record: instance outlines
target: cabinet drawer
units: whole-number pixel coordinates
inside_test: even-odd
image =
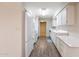
[[[61,48],[63,49],[64,48],[64,44],[61,40],[59,43]]]
[[[64,44],[60,39],[59,42],[59,51],[62,56],[64,53],[64,47],[65,49]]]

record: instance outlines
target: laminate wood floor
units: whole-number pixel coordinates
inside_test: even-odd
[[[56,48],[50,39],[44,37],[40,37],[35,45],[33,50],[30,56],[31,57],[60,57],[60,55]]]

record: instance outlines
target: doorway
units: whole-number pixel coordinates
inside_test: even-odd
[[[40,22],[40,37],[46,37],[46,22]]]

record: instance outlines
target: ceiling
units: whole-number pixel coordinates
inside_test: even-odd
[[[66,3],[67,2],[26,2],[25,4],[24,2],[25,9],[26,9],[31,11],[33,16],[38,16],[42,17],[42,15],[40,15],[39,9],[42,8],[44,8],[49,9],[49,13],[44,17],[49,17],[54,15],[58,9],[62,8]]]

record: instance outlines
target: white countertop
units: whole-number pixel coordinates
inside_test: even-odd
[[[68,36],[58,36],[63,42],[64,40],[64,44],[65,42],[68,46],[73,47],[79,47],[79,38],[78,37]]]
[[[60,30],[52,30],[52,32],[56,33],[54,34],[60,35],[67,34],[68,35],[69,34],[68,31]]]
[[[53,32],[58,33],[68,33],[68,31],[60,30],[53,30]]]

